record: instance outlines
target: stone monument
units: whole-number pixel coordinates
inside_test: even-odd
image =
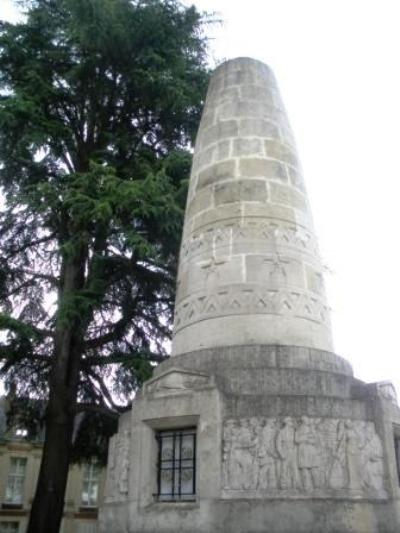
[[[400,529],[400,414],[393,386],[389,382],[366,384],[354,378],[349,362],[334,354],[320,258],[308,200],[290,126],[271,70],[264,63],[241,57],[218,66],[211,80],[195,147],[180,258],[172,357],[157,367],[153,376],[138,394],[131,412],[121,416],[118,433],[111,440],[105,503],[99,515],[102,533],[398,533]]]

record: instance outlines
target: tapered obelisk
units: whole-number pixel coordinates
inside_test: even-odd
[[[160,364],[136,396],[131,411],[120,418],[118,433],[111,439],[105,502],[100,513],[100,532],[109,533],[400,533],[400,413],[393,388],[388,382],[366,384],[354,378],[350,364],[332,352],[331,333],[320,260],[309,205],[290,127],[271,70],[264,64],[246,57],[224,62],[212,76],[196,144],[188,198],[179,269],[172,357]]]
[[[332,345],[328,310],[325,298],[321,265],[307,197],[293,138],[273,73],[267,66],[248,58],[225,63],[216,70],[209,87],[205,107],[196,142],[180,261],[174,331],[173,355],[194,350],[219,346],[256,344],[276,344],[306,346],[331,351]]]

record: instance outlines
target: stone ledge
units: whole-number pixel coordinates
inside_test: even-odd
[[[171,367],[181,367],[210,373],[210,371],[217,374],[225,371],[227,367],[232,368],[256,368],[260,367],[269,368],[294,368],[330,372],[349,376],[353,376],[353,371],[351,365],[344,358],[331,352],[298,346],[280,345],[242,345],[240,346],[230,346],[198,350],[173,356],[155,369],[155,376]]]

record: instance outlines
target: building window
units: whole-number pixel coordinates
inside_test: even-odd
[[[400,436],[395,435],[394,443],[395,445],[396,463],[397,467],[397,471],[399,483],[400,486]]]
[[[19,523],[17,522],[12,522],[6,521],[8,522],[0,522],[0,533],[18,533],[19,529]]]
[[[23,501],[23,492],[26,470],[27,459],[19,457],[13,457],[10,461],[10,468],[7,481],[5,497],[5,503],[15,505],[22,505]]]
[[[82,506],[87,507],[97,507],[98,503],[99,484],[100,474],[101,467],[94,461],[84,464],[83,469],[83,476],[82,499]]]
[[[196,471],[195,467],[196,449],[196,428],[189,428],[187,429],[181,429],[165,431],[159,431],[156,436],[159,444],[158,451],[158,499],[162,501],[190,501],[195,499],[196,487]]]
[[[19,523],[17,522],[0,522],[0,533],[18,533],[19,527]]]

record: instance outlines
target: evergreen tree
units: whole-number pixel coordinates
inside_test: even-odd
[[[0,24],[0,245],[0,370],[6,385],[16,387],[18,395],[46,401],[46,434],[41,467],[28,529],[28,533],[55,533],[60,527],[76,414],[82,411],[118,413],[120,400],[127,402],[134,389],[151,374],[152,365],[164,357],[171,330],[175,273],[190,160],[189,147],[199,119],[207,79],[204,19],[193,7],[185,7],[173,0],[25,0],[26,18],[21,24]]]

